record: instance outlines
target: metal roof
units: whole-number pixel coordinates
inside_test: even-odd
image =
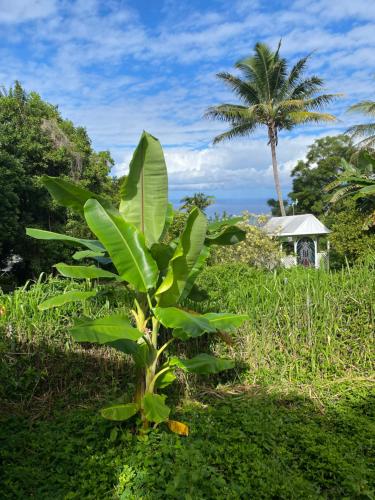
[[[302,214],[304,215],[299,215],[280,217],[273,217],[265,224],[264,229],[267,234],[275,236],[291,236],[310,235],[327,234],[331,231],[312,214]]]

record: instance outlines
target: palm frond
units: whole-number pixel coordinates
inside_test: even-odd
[[[297,62],[293,67],[290,72],[287,81],[288,87],[294,87],[296,82],[300,80],[301,75],[304,71],[306,67],[308,61],[312,54],[308,54],[308,55],[304,57],[297,61]]]
[[[259,103],[259,97],[257,93],[257,90],[251,82],[247,82],[227,72],[222,72],[217,74],[217,77],[220,79],[232,89],[239,98],[243,100],[250,105],[254,104]]]
[[[331,122],[336,121],[336,117],[333,115],[327,113],[323,113],[307,111],[297,111],[289,113],[289,116],[295,125],[307,123],[312,122],[316,123],[323,122]]]
[[[347,111],[353,113],[359,113],[372,116],[375,116],[375,101],[362,101],[360,102],[355,104],[349,107]]]
[[[242,123],[244,124],[240,124],[236,125],[229,130],[215,137],[213,141],[214,144],[237,137],[244,136],[251,134],[253,132],[257,125],[256,123],[250,124],[252,123]]]
[[[329,201],[329,203],[334,204],[338,202],[340,200],[351,195],[353,190],[353,186],[344,186],[336,191],[332,196]]]
[[[370,197],[371,196],[375,196],[375,184],[374,184],[361,188],[353,197],[353,199],[357,199]]]
[[[324,85],[324,81],[320,78],[316,76],[312,76],[303,80],[297,80],[294,85],[290,87],[290,91],[289,98],[292,99],[305,99],[313,97],[322,87]]]
[[[217,106],[215,106],[208,108],[204,116],[210,119],[216,119],[221,121],[228,122],[232,123],[236,121],[250,121],[254,119],[254,117],[249,108],[244,106],[231,104],[224,104]]]
[[[342,96],[342,94],[321,94],[321,95],[308,99],[304,100],[306,108],[309,109],[313,109],[318,110],[323,109],[326,105],[330,103],[337,98]]]
[[[350,135],[353,139],[359,138],[361,137],[375,135],[375,123],[370,123],[368,124],[355,125],[347,129],[346,134]]]

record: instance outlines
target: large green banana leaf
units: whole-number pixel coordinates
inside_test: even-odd
[[[76,252],[72,255],[73,259],[78,260],[86,259],[89,258],[93,258],[102,257],[105,255],[104,251],[81,250]]]
[[[121,192],[120,212],[126,221],[136,226],[145,236],[146,245],[149,247],[153,244],[158,242],[162,234],[166,223],[166,219],[168,202],[168,182],[166,165],[162,149],[158,140],[147,132],[143,132],[139,143],[133,155],[130,165],[129,173],[122,187]]]
[[[234,225],[222,227],[218,232],[208,233],[205,240],[205,245],[211,246],[212,245],[233,245],[238,243],[244,240],[246,236],[246,231]]]
[[[198,355],[191,359],[183,359],[176,357],[172,357],[169,361],[170,366],[177,366],[185,371],[198,374],[212,374],[220,372],[224,370],[230,369],[234,367],[234,361],[230,360],[217,358],[207,354],[203,353]]]
[[[115,314],[97,319],[92,319],[86,318],[77,320],[74,326],[70,330],[71,333],[74,339],[79,342],[89,342],[101,344],[109,344],[116,341],[125,340],[136,341],[143,335],[141,332],[131,325],[129,320],[126,316],[118,314]]]
[[[190,213],[185,226],[184,230],[179,239],[177,247],[169,265],[167,274],[157,291],[155,295],[158,297],[158,305],[164,307],[172,305],[178,302],[181,298],[188,278],[202,251],[206,234],[207,226],[207,220],[203,213],[195,207]]]
[[[83,301],[89,298],[96,296],[97,292],[95,291],[70,291],[63,294],[57,295],[45,301],[38,305],[38,310],[46,310],[54,307],[58,307],[68,303],[74,302]]]
[[[102,197],[86,189],[81,187],[76,184],[59,177],[43,176],[42,179],[42,183],[47,189],[57,203],[80,213],[83,213],[83,209],[85,204],[88,199],[96,199],[109,210],[115,210],[109,201]]]
[[[170,411],[170,409],[165,403],[166,395],[150,394],[146,394],[143,398],[143,409],[146,417],[148,421],[157,423],[157,424],[168,420]]]
[[[132,224],[126,222],[122,217],[109,214],[101,205],[97,200],[90,199],[85,203],[84,214],[89,227],[105,247],[121,277],[133,285],[138,291],[145,292],[156,285],[158,274],[158,270],[157,266],[145,244],[143,234],[136,229]]]
[[[199,336],[206,332],[212,332],[217,331],[215,327],[211,325],[209,320],[202,315],[190,313],[184,310],[173,307],[161,308],[163,307],[155,307],[153,311],[158,320],[166,327],[175,329],[173,333],[174,336],[194,337]]]
[[[80,266],[68,265],[64,263],[59,263],[54,266],[59,272],[62,275],[69,278],[80,279],[97,279],[101,278],[114,279],[119,280],[120,278],[117,274],[104,270],[93,265],[91,266]]]
[[[151,362],[151,358],[154,359],[156,353],[154,349],[150,346],[141,338],[136,342],[130,340],[124,339],[108,342],[107,345],[118,350],[123,353],[131,355],[137,367],[145,367]]]
[[[202,316],[210,321],[211,326],[215,327],[217,331],[234,331],[244,323],[248,319],[248,315],[244,314],[245,315],[239,315],[228,313],[207,313]]]
[[[139,409],[137,403],[129,403],[123,404],[116,405],[109,407],[103,408],[100,412],[103,418],[114,421],[122,421],[127,420],[133,416],[137,413]]]
[[[209,233],[213,232],[217,232],[226,226],[232,226],[244,220],[243,216],[239,216],[237,217],[232,217],[215,221],[209,223],[208,226],[208,231]]]
[[[202,269],[206,260],[210,254],[210,250],[208,246],[203,246],[202,250],[198,258],[188,276],[186,280],[185,286],[180,297],[180,301],[183,301],[189,295],[192,290],[195,281]]]
[[[99,241],[86,239],[76,238],[71,236],[43,230],[39,229],[30,228],[26,228],[26,234],[36,239],[45,240],[61,241],[69,243],[80,246],[84,246],[89,249],[95,252],[98,251],[103,251],[104,249],[103,245]]]

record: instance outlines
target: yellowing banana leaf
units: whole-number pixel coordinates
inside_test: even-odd
[[[169,429],[173,432],[179,435],[184,436],[188,436],[189,434],[189,427],[185,424],[181,422],[173,420],[168,420],[167,424]]]
[[[145,292],[149,289],[155,286],[158,275],[158,270],[157,266],[145,244],[143,234],[138,231],[133,225],[126,222],[122,217],[111,215],[102,207],[98,201],[90,199],[85,205],[84,212],[86,220],[90,228],[104,246],[111,258],[121,278],[132,284],[138,291]]]

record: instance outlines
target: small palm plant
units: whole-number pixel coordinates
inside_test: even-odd
[[[348,112],[355,113],[359,113],[372,120],[372,122],[351,126],[346,132],[353,140],[359,139],[359,141],[356,145],[359,151],[368,149],[369,150],[375,150],[375,101],[366,100],[355,104],[349,107]]]
[[[227,122],[231,125],[230,129],[214,138],[214,143],[237,137],[250,135],[260,126],[266,127],[271,151],[274,180],[282,217],[286,215],[283,200],[276,154],[279,131],[284,130],[290,130],[298,125],[314,122],[330,122],[336,120],[333,115],[321,112],[322,108],[330,102],[338,94],[320,94],[324,81],[316,75],[304,79],[303,75],[309,59],[309,55],[301,59],[288,71],[287,60],[279,55],[281,41],[276,51],[272,51],[266,44],[256,43],[253,55],[236,63],[235,67],[242,73],[243,78],[224,72],[217,74],[218,78],[228,85],[243,104],[223,104],[209,108],[206,113],[206,117]]]
[[[334,192],[329,201],[332,204],[349,197],[356,201],[360,200],[363,210],[370,214],[366,219],[364,225],[364,230],[375,225],[375,158],[371,156],[368,152],[362,151],[357,158],[357,164],[350,163],[342,158],[341,165],[342,171],[333,182],[329,183],[325,188],[325,192]]]
[[[95,265],[68,265],[61,262],[54,267],[66,278],[81,279],[112,280],[132,293],[134,306],[129,317],[118,313],[95,319],[85,317],[77,319],[70,333],[76,341],[105,344],[133,357],[137,379],[137,383],[133,401],[108,406],[101,411],[103,417],[120,422],[140,413],[144,428],[166,421],[173,431],[186,434],[187,426],[169,419],[170,409],[165,402],[166,396],[158,393],[175,380],[176,369],[199,374],[210,374],[233,368],[233,361],[202,353],[190,359],[169,355],[168,350],[172,343],[221,332],[231,332],[242,324],[247,316],[222,313],[197,314],[183,307],[185,298],[197,298],[194,282],[209,254],[211,245],[231,245],[244,239],[246,233],[235,225],[233,219],[209,225],[205,216],[197,207],[190,211],[181,235],[170,243],[165,236],[172,221],[173,211],[168,201],[167,171],[162,149],[158,140],[144,132],[132,158],[129,173],[121,189],[121,201],[118,209],[99,196],[63,179],[44,176],[43,182],[57,203],[83,214],[89,228],[97,239],[82,239],[37,229],[27,228],[27,235],[44,240],[59,240],[84,248],[73,255],[74,259],[93,259]],[[96,295],[95,291],[75,291],[53,297],[40,304],[41,310],[59,306],[68,302],[88,300]]]

